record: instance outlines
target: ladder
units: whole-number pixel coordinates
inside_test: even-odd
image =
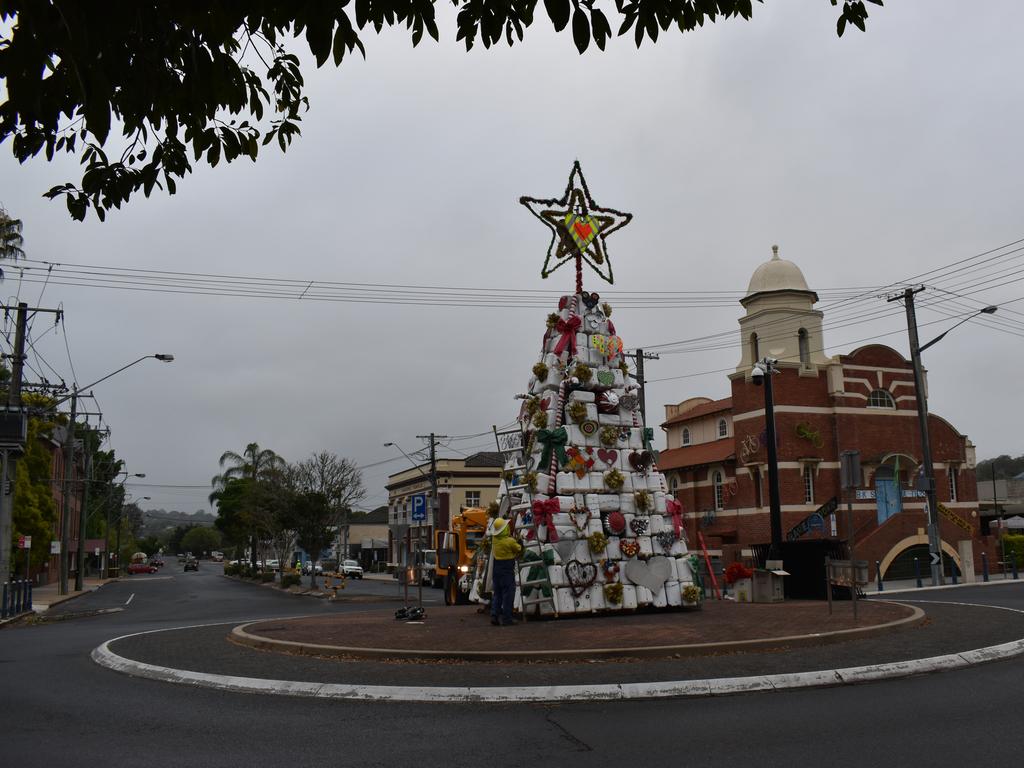
[[[499,516],[508,517],[513,523],[517,514],[528,512],[529,523],[520,528],[528,531],[528,535],[521,543],[524,549],[524,557],[517,560],[515,570],[522,603],[522,619],[526,622],[529,607],[534,607],[539,617],[541,604],[549,604],[554,616],[558,615],[553,586],[550,581],[544,555],[543,544],[540,539],[535,518],[532,513],[533,494],[525,477],[530,468],[527,461],[527,437],[521,425],[510,429],[500,430],[492,424],[498,451],[504,458],[505,495],[502,499],[499,509]]]

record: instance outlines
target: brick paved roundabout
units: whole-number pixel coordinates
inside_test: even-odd
[[[344,699],[410,701],[567,701],[706,696],[848,684],[947,670],[1024,654],[1024,611],[981,604],[906,599],[904,603],[869,600],[860,604],[860,620],[854,625],[849,604],[839,604],[830,618],[825,604],[794,601],[779,605],[708,604],[700,611],[585,618],[495,628],[472,608],[432,608],[422,625],[395,621],[394,605],[362,606],[329,616],[222,623],[138,633],[110,640],[93,651],[93,659],[102,666],[134,676],[238,692]]]

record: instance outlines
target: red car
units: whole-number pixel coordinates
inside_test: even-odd
[[[143,573],[148,573],[150,574],[155,573],[159,570],[156,566],[146,563],[130,563],[127,568],[128,575]]]

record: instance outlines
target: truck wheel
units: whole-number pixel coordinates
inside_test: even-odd
[[[449,606],[458,604],[459,591],[458,588],[457,579],[453,579],[449,574],[444,579],[443,590],[444,588],[444,604]]]

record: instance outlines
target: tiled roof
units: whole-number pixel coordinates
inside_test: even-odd
[[[663,422],[662,426],[686,421],[703,416],[732,409],[732,398],[728,397],[722,399],[700,404],[688,410],[678,414]]]
[[[352,519],[350,524],[355,525],[363,524],[367,525],[372,524],[386,524],[388,521],[387,517],[389,508],[385,505],[379,507],[368,513],[364,516]]]
[[[466,458],[464,466],[469,467],[496,467],[500,468],[504,466],[504,456],[498,452],[478,452]]]
[[[667,470],[698,466],[718,463],[734,457],[735,451],[734,441],[731,437],[721,439],[711,442],[662,451],[658,455],[658,469],[663,472]]]

